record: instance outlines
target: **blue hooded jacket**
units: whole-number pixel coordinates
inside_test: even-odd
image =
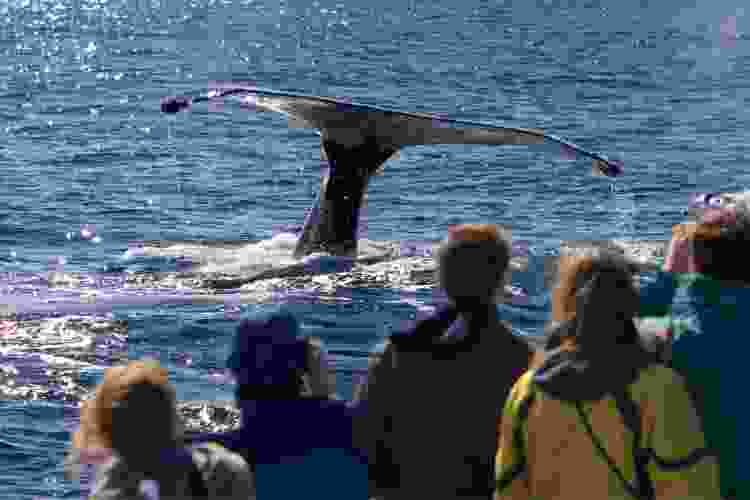
[[[357,410],[346,406],[343,401],[312,399],[293,400],[259,401],[241,401],[242,422],[240,430],[222,434],[203,434],[189,437],[191,442],[218,442],[230,450],[240,453],[250,462],[254,472],[256,496],[258,500],[270,499],[295,500],[301,498],[368,499],[368,476],[367,459],[353,443],[353,423]]]
[[[367,459],[356,445],[354,423],[359,409],[349,407],[344,401],[309,397],[273,397],[260,399],[241,398],[237,402],[241,412],[241,428],[237,431],[221,434],[205,434],[190,436],[189,441],[215,441],[245,456],[254,470],[257,500],[271,499],[278,500],[308,498],[322,498],[355,500],[368,498],[368,478]],[[243,321],[238,329],[228,367],[235,373],[240,389],[265,387],[265,393],[273,394],[272,387],[286,384],[299,376],[305,365],[304,341],[299,337],[299,326],[294,316],[281,309],[269,314]]]
[[[673,337],[671,366],[686,379],[703,422],[704,432],[709,445],[718,453],[722,496],[728,499],[750,499],[750,479],[741,469],[741,452],[750,446],[750,430],[740,424],[750,417],[750,412],[741,399],[746,388],[745,373],[746,354],[750,345],[748,330],[750,323],[750,287],[721,282],[703,274],[691,273],[675,274],[660,272],[643,287],[641,294],[643,316],[657,316],[664,328],[669,328]]]

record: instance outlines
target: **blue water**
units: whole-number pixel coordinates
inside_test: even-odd
[[[750,94],[750,16],[740,0],[696,0],[684,2],[430,0],[382,1],[158,0],[3,0],[0,13],[0,271],[46,271],[53,265],[72,271],[99,271],[115,264],[131,242],[139,240],[266,239],[279,227],[300,222],[318,187],[320,160],[318,137],[308,129],[290,129],[282,116],[249,113],[227,104],[223,109],[199,108],[170,118],[158,112],[162,96],[205,89],[212,80],[240,80],[273,89],[351,98],[360,102],[407,110],[442,113],[454,118],[540,127],[623,161],[626,175],[615,182],[591,176],[585,160],[569,161],[553,148],[440,146],[407,149],[372,183],[364,221],[369,239],[437,239],[449,224],[464,221],[494,221],[512,226],[514,237],[528,239],[538,248],[553,248],[560,239],[631,237],[663,240],[694,191],[737,191],[748,186],[748,129]],[[172,368],[181,397],[230,398],[227,388],[208,382],[200,373],[222,365],[236,319],[221,306],[176,306],[117,309],[112,315],[129,321],[130,354],[157,352]],[[68,438],[60,405],[35,403],[0,404],[0,498],[78,498],[81,492],[63,479],[60,463]],[[399,290],[354,290],[351,303],[296,303],[306,331],[322,336],[338,354],[334,358],[343,392],[348,393],[352,373],[365,367],[368,347],[414,313],[414,307],[401,302]],[[537,332],[546,312],[544,304],[533,300],[525,307],[504,308],[522,332]],[[98,239],[80,239],[80,227],[92,225]],[[173,361],[186,353],[194,359],[190,368],[180,368]],[[269,305],[243,306],[243,315]]]

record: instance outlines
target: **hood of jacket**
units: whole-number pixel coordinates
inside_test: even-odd
[[[574,336],[578,325],[574,319],[555,326],[550,334],[542,365],[534,372],[533,381],[542,391],[557,399],[565,401],[593,401],[600,400],[608,394],[621,390],[636,380],[640,371],[654,361],[654,355],[643,346],[638,332],[632,320],[626,321],[625,334],[609,346],[582,347],[572,350],[560,346],[561,339],[570,336]]]

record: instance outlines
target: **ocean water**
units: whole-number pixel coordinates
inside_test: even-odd
[[[554,249],[561,239],[665,239],[694,192],[738,191],[748,186],[750,11],[740,0],[647,1],[453,1],[217,0],[1,0],[0,9],[0,272],[47,273],[51,271],[160,270],[174,265],[171,261],[121,263],[124,252],[142,240],[264,240],[285,226],[300,224],[317,191],[321,163],[319,139],[311,130],[289,128],[281,115],[247,112],[233,105],[202,107],[171,117],[158,113],[163,96],[205,90],[212,80],[235,80],[273,89],[339,97],[390,108],[443,114],[455,118],[542,128],[622,161],[626,174],[616,180],[591,177],[588,162],[568,159],[554,148],[440,146],[405,149],[371,185],[363,223],[369,240],[439,240],[450,223],[488,220],[512,226],[514,237],[530,241],[534,253]],[[113,309],[109,318],[128,321],[128,356],[152,353],[169,365],[181,399],[230,398],[231,390],[206,375],[222,367],[237,318],[273,304],[132,304]],[[60,463],[69,438],[68,409],[60,402],[4,401],[0,403],[0,499],[81,498],[78,487],[64,480]],[[431,291],[410,292],[394,289],[353,289],[347,301],[294,301],[305,330],[327,341],[344,395],[350,392],[352,377],[366,365],[367,350],[394,327],[415,315],[414,301],[429,303]],[[546,301],[534,297],[525,305],[502,306],[519,331],[533,335],[546,319]],[[92,385],[100,373],[96,365],[91,372]]]

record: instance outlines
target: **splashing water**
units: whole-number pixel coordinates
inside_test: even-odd
[[[615,224],[618,229],[617,234],[621,235],[620,238],[632,240],[637,238],[635,219],[638,212],[638,208],[635,202],[634,194],[619,186],[613,181],[610,185],[610,192],[612,196],[613,212],[615,215]]]

